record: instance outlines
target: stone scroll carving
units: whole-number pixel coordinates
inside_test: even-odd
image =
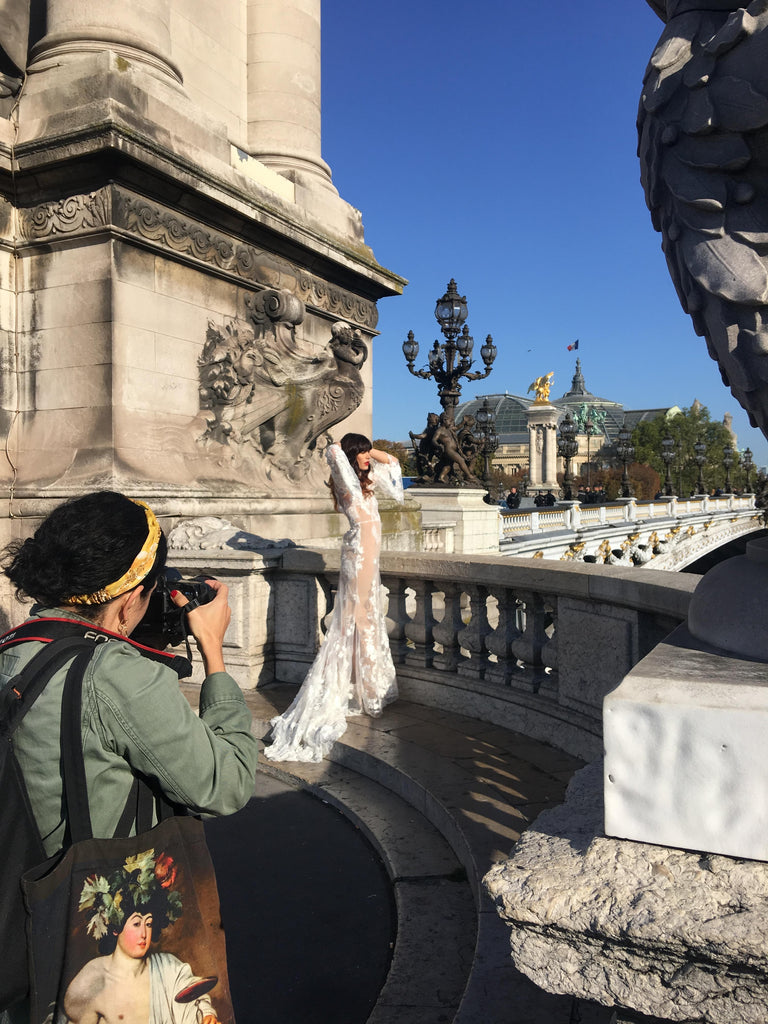
[[[684,310],[691,315],[696,332],[705,337],[710,355],[718,362],[724,382],[764,434],[768,431],[768,127],[768,0],[757,0],[745,6],[729,0],[647,0],[667,24],[646,71],[638,122],[642,180],[655,228],[661,232],[669,270]]]
[[[305,344],[296,332],[306,313],[303,302],[286,290],[267,289],[247,300],[248,323],[229,322],[223,329],[209,322],[206,340],[199,362],[201,404],[207,412],[207,426],[201,441],[254,449],[265,457],[269,472],[276,470],[294,480],[306,474],[316,441],[332,426],[349,416],[359,406],[365,390],[360,370],[369,352],[359,330],[340,320],[332,325],[330,341],[320,350]]]
[[[240,529],[227,520],[219,517],[207,516],[182,521],[173,528],[168,538],[169,550],[177,552],[243,551],[260,551],[267,549],[294,547],[295,543],[289,539],[273,540],[267,539]]]

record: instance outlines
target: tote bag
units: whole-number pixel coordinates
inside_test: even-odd
[[[65,853],[26,873],[22,883],[28,915],[27,931],[31,990],[30,1024],[65,1024],[71,1017],[117,1019],[140,1013],[151,1024],[234,1024],[226,965],[226,954],[216,881],[200,820],[173,815],[147,830],[155,799],[147,781],[137,779],[117,831],[124,832],[134,825],[137,835],[104,839],[92,838],[80,730],[82,677],[90,653],[77,656],[67,674],[62,709],[62,756],[67,817],[72,843]]]

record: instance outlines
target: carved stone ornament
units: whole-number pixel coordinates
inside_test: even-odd
[[[305,303],[345,320],[373,329],[378,321],[378,311],[375,303],[302,270],[276,254],[243,242],[237,238],[211,229],[192,219],[188,219],[161,205],[131,194],[116,186],[107,186],[91,193],[72,196],[20,210],[20,239],[26,242],[47,241],[58,236],[78,237],[96,230],[113,228],[128,238],[132,237],[166,255],[214,268],[218,273],[249,284],[289,290]]]
[[[322,350],[304,345],[295,328],[304,320],[304,304],[288,291],[267,289],[247,301],[249,323],[230,322],[222,329],[209,321],[206,341],[199,362],[201,405],[209,411],[202,442],[253,448],[267,459],[268,472],[275,470],[295,481],[307,472],[315,445],[328,429],[350,415],[359,406],[365,390],[360,370],[369,352],[359,330],[341,321],[331,326],[332,337]]]
[[[706,338],[709,354],[718,362],[724,382],[765,435],[768,425],[768,151],[768,0],[743,5],[730,0],[655,0],[647,0],[667,23],[646,72],[638,122],[642,181],[655,228],[662,233],[662,247],[683,308],[691,316],[696,332]]]
[[[288,539],[273,541],[241,530],[223,518],[208,516],[183,521],[173,528],[169,536],[169,549],[175,551],[206,551],[219,550],[258,551],[268,548],[283,548],[295,546],[294,542]]]
[[[307,304],[373,329],[378,321],[378,311],[375,303],[330,284],[304,271],[300,271],[288,261],[270,252],[245,243],[234,237],[214,231],[150,201],[117,190],[114,203],[116,226],[153,243],[165,250],[214,266],[217,270],[249,283],[288,288]]]
[[[111,216],[109,190],[103,189],[84,195],[72,196],[19,211],[22,237],[28,240],[46,240],[59,235],[84,234],[95,229],[102,229],[110,224]]]

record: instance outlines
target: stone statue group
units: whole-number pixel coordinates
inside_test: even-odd
[[[414,447],[418,484],[446,484],[456,485],[464,483],[482,487],[482,483],[473,471],[472,465],[479,453],[481,443],[475,432],[475,418],[466,413],[457,426],[451,415],[445,411],[441,414],[429,413],[424,431],[416,434],[409,432]]]

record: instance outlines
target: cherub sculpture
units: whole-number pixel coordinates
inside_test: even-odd
[[[436,482],[447,483],[452,479],[459,483],[466,482],[481,488],[482,483],[474,474],[461,448],[454,423],[447,420],[445,413],[440,415],[440,422],[433,435],[433,445],[438,455],[435,471]]]
[[[660,232],[669,270],[683,308],[691,316],[696,333],[705,337],[710,355],[718,362],[723,380],[764,435],[768,426],[768,53],[768,0],[757,0],[743,5],[734,0],[647,0],[666,25],[646,72],[638,119],[641,176],[654,226]]]
[[[472,471],[471,462],[477,453],[476,440],[471,439],[471,429],[474,424],[473,416],[465,415],[458,428],[450,417],[444,414],[429,413],[425,430],[417,434],[409,432],[413,443],[419,483],[462,484],[468,483],[473,486],[482,486],[481,482]]]
[[[415,434],[409,431],[410,438],[414,445],[414,450],[417,475],[420,483],[432,481],[434,475],[432,464],[434,460],[433,437],[439,423],[439,414],[430,411],[427,417],[427,423],[423,432]]]
[[[534,404],[544,404],[548,402],[554,373],[550,372],[535,379],[530,385],[527,392],[535,391],[535,399]]]

